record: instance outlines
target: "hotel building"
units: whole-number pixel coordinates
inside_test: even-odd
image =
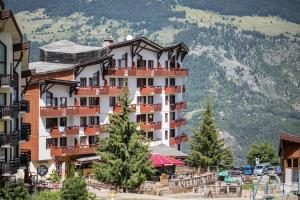
[[[183,80],[188,74],[188,70],[183,68],[182,62],[189,49],[182,43],[167,47],[163,47],[145,38],[138,38],[114,44],[112,39],[104,40],[102,47],[95,47],[79,45],[66,40],[56,42],[40,47],[40,58],[38,62],[30,63],[27,75],[24,98],[30,102],[31,108],[29,113],[25,115],[24,122],[31,123],[32,134],[29,142],[22,144],[22,148],[31,149],[32,161],[30,165],[30,172],[36,172],[39,167],[45,169],[50,174],[54,168],[62,177],[68,172],[70,163],[82,160],[87,161],[95,155],[94,148],[97,144],[97,137],[105,137],[109,134],[106,131],[109,113],[117,113],[121,111],[118,105],[118,98],[127,82],[134,112],[130,114],[130,119],[138,123],[138,129],[143,131],[146,137],[150,139],[150,146],[163,144],[180,150],[182,143],[187,141],[188,137],[183,131],[186,120],[183,116],[182,112],[187,106],[183,98],[185,90]]]
[[[25,176],[28,171],[27,167],[30,160],[30,151],[25,149],[20,152],[19,144],[29,140],[30,130],[30,123],[23,123],[22,118],[23,114],[29,111],[29,102],[22,99],[21,77],[24,70],[28,70],[28,63],[30,43],[23,43],[22,34],[11,10],[6,10],[2,1],[0,1],[0,80],[0,184],[3,184],[7,180],[13,177],[14,179],[23,178],[24,170],[25,168]]]

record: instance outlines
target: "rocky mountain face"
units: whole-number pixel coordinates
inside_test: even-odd
[[[269,141],[277,148],[280,132],[287,132],[300,135],[300,15],[297,11],[300,6],[300,2],[296,0],[256,1],[245,0],[239,1],[234,0],[208,1],[204,0],[198,1],[187,0],[183,1],[137,0],[112,1],[96,0],[53,1],[39,0],[7,0],[7,6],[17,12],[16,17],[26,37],[33,42],[31,61],[37,60],[37,47],[43,44],[61,39],[68,39],[78,43],[100,46],[103,38],[111,36],[117,40],[122,41],[129,34],[148,37],[162,44],[169,44],[181,41],[185,42],[190,49],[190,54],[186,56],[184,66],[190,70],[190,75],[186,82],[187,90],[185,98],[189,102],[186,117],[190,120],[185,132],[191,135],[193,130],[198,124],[201,118],[202,102],[208,99],[213,102],[216,122],[222,136],[235,152],[237,163],[243,163],[249,144],[256,142]]]

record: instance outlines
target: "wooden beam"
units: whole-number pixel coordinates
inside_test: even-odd
[[[42,83],[40,86],[40,91],[41,89],[40,96],[41,96],[55,85],[54,83],[49,84],[51,83]]]

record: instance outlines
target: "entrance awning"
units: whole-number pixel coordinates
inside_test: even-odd
[[[172,166],[174,165],[177,166],[183,166],[184,164],[184,162],[180,161],[170,157],[165,156],[160,154],[155,153],[151,155],[150,160],[151,160],[154,167]]]
[[[85,157],[76,159],[76,161],[78,164],[83,163],[92,162],[93,161],[100,160],[100,156],[92,156],[88,157]]]

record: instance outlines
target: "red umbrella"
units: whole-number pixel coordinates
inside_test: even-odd
[[[184,162],[180,161],[170,157],[155,153],[151,155],[150,160],[151,160],[154,167],[170,166],[174,165],[179,166],[183,166],[184,164]]]

